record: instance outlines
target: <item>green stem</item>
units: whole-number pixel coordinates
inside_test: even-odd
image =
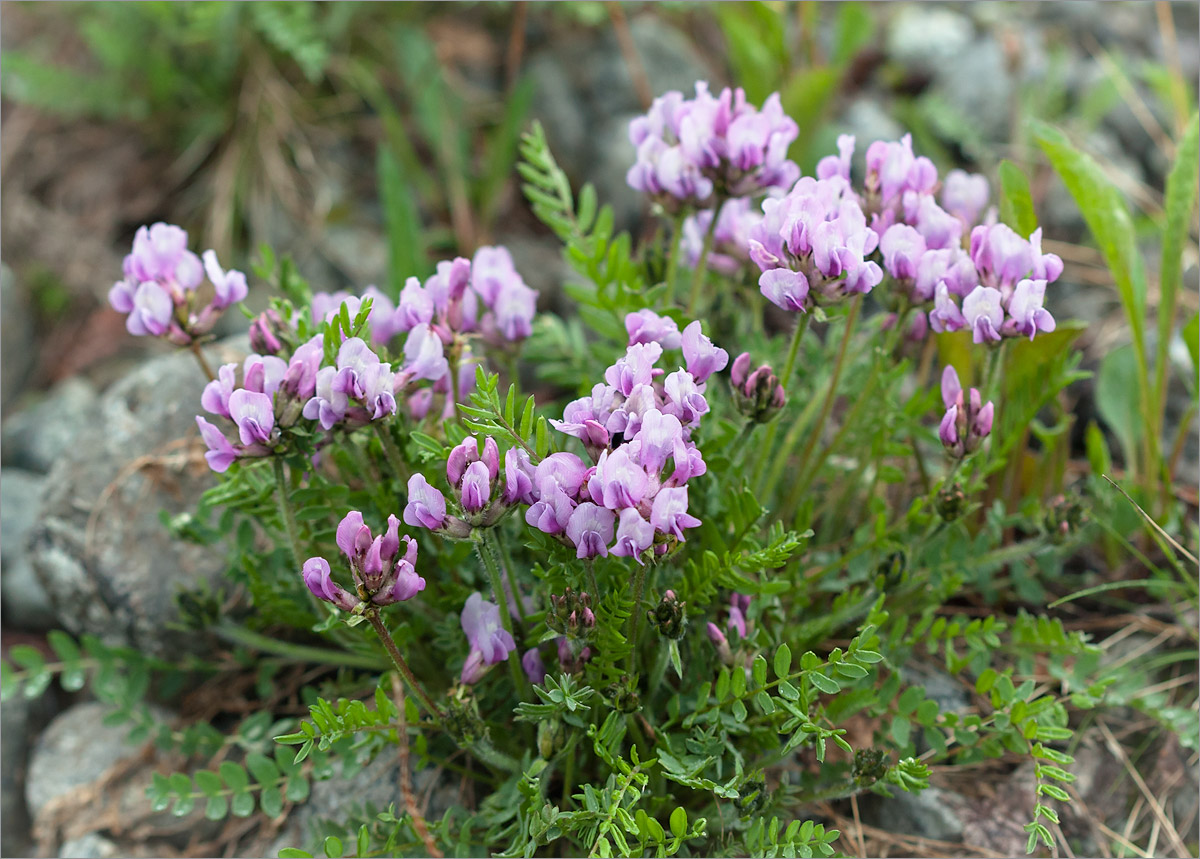
[[[470,751],[476,758],[493,767],[511,773],[517,773],[521,771],[520,765],[513,757],[500,751],[491,743],[490,738],[482,738],[473,742],[469,747]]]
[[[506,545],[496,535],[492,535],[489,544],[493,551],[498,555],[498,559],[513,596],[517,609],[519,620],[524,628],[527,624],[525,607],[516,581],[512,573],[512,566],[511,557]]]
[[[687,313],[689,318],[694,318],[696,308],[701,288],[705,278],[707,262],[713,246],[715,231],[719,218],[720,209],[724,201],[718,196],[714,202],[713,215],[704,239],[700,256],[693,274]]]
[[[587,558],[584,562],[589,585],[591,589],[591,598],[594,604],[599,600],[600,596],[594,569],[594,562],[592,558]]]
[[[796,359],[798,355],[799,345],[809,325],[811,318],[811,314],[803,313],[798,321],[793,334],[786,360],[783,374],[778,377],[781,384],[786,391],[790,382]],[[769,424],[766,436],[759,450],[759,455],[751,476],[751,486],[755,487],[759,486],[774,446],[775,439],[778,432],[779,418]]]
[[[215,376],[198,342],[193,341],[189,348],[208,380],[215,381]]]
[[[459,395],[458,372],[458,361],[452,347],[452,358],[448,361],[449,369],[449,387],[453,413],[455,421],[459,420],[459,414],[458,403]]]
[[[374,670],[382,669],[385,665],[377,658],[349,652],[287,642],[231,624],[223,623],[211,628],[218,637],[230,642],[297,661]]]
[[[392,662],[429,713],[440,723],[444,715],[418,681],[400,652],[392,636],[377,609],[367,609],[365,615],[391,658]]]
[[[502,625],[515,642],[520,642],[514,631],[506,592],[504,588],[499,566],[488,542],[494,538],[489,529],[483,529],[480,541],[476,544],[477,552],[489,577],[494,596],[499,606]],[[525,699],[528,695],[528,681],[519,664],[519,657],[515,659],[510,656],[507,660],[514,685],[514,690],[518,690],[521,697]]]
[[[400,451],[392,437],[389,427],[377,422],[374,426],[376,434],[380,441],[387,461],[392,470],[402,483],[406,483],[409,473]]]
[[[853,300],[850,307],[830,382],[816,423],[809,433],[805,446],[801,452],[799,465],[794,471],[798,474],[805,474],[817,443],[822,435],[836,398],[837,390],[858,312],[862,302],[862,295],[858,294]],[[782,467],[783,457],[776,464],[776,470]]]
[[[682,228],[685,218],[685,213],[681,212],[674,217],[671,238],[671,243],[669,247],[666,277],[666,291],[663,303],[663,307],[670,307],[674,301],[678,269],[678,261],[682,252],[680,247],[682,235]]]
[[[287,483],[282,459],[277,456],[272,458],[277,489],[280,511],[288,538],[295,568],[297,572],[302,569],[304,562],[303,552],[301,548],[298,526],[289,500]]]
[[[576,755],[572,754],[568,751],[564,756],[565,762],[563,776],[563,781],[562,794],[560,802],[560,810],[565,810],[570,799],[574,778],[575,761]]]
[[[637,642],[642,612],[641,607],[646,576],[646,568],[644,564],[637,567],[633,583],[633,608],[630,620],[630,632],[629,637],[630,651],[628,659],[628,669],[631,674],[634,667],[637,650]]]

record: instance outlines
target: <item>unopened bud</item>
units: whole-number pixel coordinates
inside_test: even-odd
[[[938,490],[935,501],[935,508],[939,516],[947,523],[955,521],[962,515],[965,510],[967,502],[967,497],[961,485],[956,482],[948,486],[943,486]]]
[[[249,340],[251,348],[254,352],[264,355],[274,355],[283,350],[283,344],[278,333],[284,329],[284,323],[278,312],[271,307],[261,313],[251,324],[249,330]]]
[[[672,590],[668,590],[663,595],[660,601],[653,610],[647,612],[648,619],[658,630],[660,634],[667,638],[677,640],[683,637],[687,625],[686,610],[686,603],[680,602]]]
[[[752,371],[749,370],[750,358],[749,353],[743,353],[735,359],[731,374],[731,381],[735,404],[741,414],[755,422],[766,422],[775,416],[785,405],[786,399],[784,388],[770,366],[765,364]]]

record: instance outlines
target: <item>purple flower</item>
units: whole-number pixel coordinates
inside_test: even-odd
[[[316,557],[307,560],[303,567],[302,573],[305,584],[314,595],[320,599],[331,603],[343,611],[353,611],[358,603],[358,599],[332,581],[330,566],[324,558]]]
[[[937,169],[926,157],[915,157],[912,148],[911,135],[906,135],[898,142],[875,141],[866,150],[867,188],[878,192],[883,206],[887,207],[897,200],[906,190],[921,193],[930,193],[937,183]]]
[[[713,644],[722,663],[728,665],[732,665],[733,661],[733,655],[730,645],[726,636],[719,626],[712,622],[708,622],[706,628],[706,635]]]
[[[220,366],[217,378],[206,384],[201,396],[201,405],[209,413],[223,417],[230,418],[229,405],[229,399],[236,387],[236,364],[231,363]]]
[[[181,227],[160,222],[148,227],[140,227],[135,236],[132,253],[125,258],[124,265],[126,277],[141,282],[158,282],[168,286],[177,286],[184,290],[196,289],[203,277],[203,270],[199,257],[187,250],[188,235]]]
[[[750,372],[751,354],[745,351],[735,359],[732,366],[730,379],[734,394],[735,403],[742,414],[753,420],[761,422],[769,419],[783,407],[786,401],[785,391],[770,365],[762,365]]]
[[[681,337],[682,349],[688,372],[691,373],[697,383],[702,383],[714,373],[724,369],[728,362],[728,353],[723,349],[714,346],[711,340],[702,333],[701,323],[697,320],[687,325]]]
[[[461,682],[468,684],[478,682],[486,667],[505,661],[517,645],[510,634],[501,625],[499,605],[484,600],[479,592],[475,592],[467,599],[461,614],[461,624],[471,649],[461,677]]]
[[[759,278],[760,292],[770,301],[783,310],[805,312],[809,289],[808,279],[803,273],[786,269],[771,269],[762,273]]]
[[[709,408],[703,392],[696,384],[694,378],[685,370],[679,370],[668,375],[664,381],[664,393],[667,401],[662,409],[665,413],[675,415],[685,426],[696,425],[702,416],[708,412]]]
[[[730,198],[722,205],[713,234],[712,248],[707,263],[714,270],[729,275],[735,274],[749,258],[749,239],[752,231],[763,219],[761,208],[753,204],[750,198]],[[706,209],[684,219],[680,248],[688,265],[694,268],[702,255],[705,237],[712,224],[713,211]],[[669,346],[664,343],[664,348],[678,348]]]
[[[971,388],[966,399],[954,366],[947,365],[943,372],[941,387],[942,398],[947,410],[939,426],[939,437],[948,453],[957,459],[976,450],[991,430],[994,416],[994,405],[990,401],[985,405],[981,405],[981,395],[977,389]]]
[[[264,356],[256,354],[251,354],[245,360],[243,366],[243,388],[272,397],[279,388],[288,368],[288,364],[280,358],[273,356]]]
[[[849,182],[851,174],[851,160],[855,149],[856,141],[854,136],[842,134],[837,138],[838,156],[831,155],[823,157],[817,164],[816,172],[819,179],[827,179],[835,176]]]
[[[323,335],[317,335],[298,347],[292,355],[280,386],[289,397],[305,402],[314,397],[317,377],[324,354]]]
[[[229,397],[229,408],[230,416],[237,426],[242,443],[249,446],[254,444],[269,445],[272,441],[274,426],[273,404],[271,398],[264,394],[243,389],[235,390]]]
[[[403,523],[413,527],[422,527],[434,530],[442,528],[446,520],[446,502],[441,492],[430,485],[422,474],[417,473],[410,478],[408,484],[408,501],[403,513]]]
[[[238,451],[221,431],[221,430],[201,416],[197,416],[196,421],[204,441],[208,449],[205,455],[206,460],[213,471],[220,473],[224,473],[238,456]]]
[[[514,341],[528,337],[532,330],[532,321],[536,313],[537,292],[527,286],[515,267],[510,253],[505,247],[480,247],[473,257],[470,274],[472,287],[492,312],[496,329],[505,340]]]
[[[147,281],[141,283],[133,294],[132,307],[126,321],[127,331],[136,336],[160,336],[166,333],[171,323],[174,310],[174,304],[171,297],[166,290],[154,282]]]
[[[1043,254],[1041,250],[1042,230],[1039,226],[1030,236],[1030,246],[1032,262],[1032,278],[1052,282],[1058,279],[1063,270],[1063,263],[1060,257],[1051,253]]]
[[[330,430],[344,419],[349,405],[349,398],[345,392],[333,387],[339,371],[335,368],[329,366],[320,368],[315,379],[313,395],[304,405],[303,416],[310,420],[317,420],[323,429]]]
[[[416,277],[409,277],[399,295],[399,301],[393,322],[399,332],[406,332],[421,324],[430,324],[434,319],[435,308],[432,296]]]
[[[688,491],[686,486],[679,487],[664,487],[656,494],[652,507],[650,521],[656,531],[673,536],[680,541],[684,541],[683,529],[700,526],[701,521],[687,513],[688,503]]]
[[[641,425],[636,435],[636,439],[640,444],[640,462],[647,472],[654,473],[661,472],[667,460],[675,456],[677,450],[682,450],[684,441],[682,424],[676,416],[663,413],[656,408],[647,411],[643,416]]]
[[[215,288],[216,297],[212,306],[217,309],[223,309],[246,298],[248,291],[246,276],[242,272],[234,270],[225,271],[220,266],[214,250],[207,250],[203,255],[203,265],[208,278]]]
[[[564,532],[576,503],[557,485],[549,484],[540,491],[540,498],[527,509],[525,518],[528,524],[547,534],[559,534]]]
[[[476,513],[482,511],[489,503],[491,491],[491,478],[488,467],[482,461],[474,461],[466,468],[461,485],[461,502],[463,509],[469,513]]]
[[[417,543],[405,534],[402,538],[405,542],[406,548],[404,555],[397,559],[391,574],[395,581],[388,587],[386,578],[383,586],[371,599],[378,605],[385,605],[411,599],[426,588],[426,580],[415,572],[415,566],[417,551]],[[395,520],[395,517],[389,517],[389,523]]]
[[[934,307],[929,313],[929,325],[936,332],[952,332],[967,326],[967,321],[950,295],[947,284],[943,281],[938,283],[934,296]]]
[[[999,331],[1004,319],[1004,314],[1001,302],[1001,292],[993,287],[978,286],[963,301],[962,314],[966,323],[973,331],[973,342],[977,344],[1001,339]]]
[[[608,555],[608,543],[613,539],[614,525],[614,516],[613,512],[590,502],[583,502],[577,506],[570,516],[565,529],[566,535],[577,548],[577,558],[582,559]]]
[[[654,366],[662,355],[663,347],[657,343],[638,343],[628,347],[626,354],[605,371],[605,380],[622,395],[629,396],[637,385],[650,384],[658,373]]]
[[[533,484],[539,493],[546,493],[549,487],[561,488],[569,497],[577,496],[587,476],[589,469],[577,455],[569,452],[558,452],[545,457],[534,469]]]
[[[1011,333],[1016,336],[1028,336],[1031,341],[1038,331],[1049,332],[1054,331],[1056,326],[1054,318],[1043,306],[1046,281],[1041,279],[1034,280],[1024,279],[1019,282],[1014,290],[1008,305],[1008,311],[1011,318],[1004,324],[1004,333]]]
[[[511,505],[518,503],[530,504],[534,501],[532,476],[533,468],[530,463],[528,454],[523,448],[513,447],[505,452],[505,488],[502,496],[504,503]]]
[[[677,349],[681,344],[681,335],[675,321],[669,317],[661,316],[648,308],[627,314],[625,318],[625,327],[629,336],[628,345],[632,346],[637,344],[656,343],[664,350]]]
[[[528,679],[534,685],[543,685],[547,671],[544,663],[537,646],[526,651],[522,656],[521,663]]]
[[[959,169],[955,169],[948,172],[944,179],[941,197],[942,208],[959,218],[968,225],[975,224],[987,204],[989,197],[989,185],[985,176],[978,174],[970,174]]]
[[[438,380],[449,374],[449,365],[444,353],[443,343],[426,322],[421,322],[410,329],[404,347],[405,364],[404,372],[409,378],[416,379]]]
[[[954,248],[960,247],[963,228],[963,224],[961,220],[938,206],[933,196],[928,194],[916,194],[909,192],[904,197],[905,219],[914,226],[924,239],[927,247],[931,249]]]
[[[636,508],[631,507],[620,510],[615,544],[611,550],[613,555],[631,557],[639,564],[644,564],[641,556],[654,542],[654,526],[644,518]]]
[[[905,224],[895,224],[885,231],[880,240],[879,247],[884,259],[885,266],[890,274],[897,279],[907,280],[915,278],[920,260],[926,251],[925,239],[918,230]]]
[[[477,438],[469,436],[452,450],[447,460],[447,476],[451,485],[457,486],[462,480],[468,465],[482,461],[485,466],[485,472],[491,480],[495,480],[499,473],[499,451],[495,439],[486,437],[482,457],[479,453]]]
[[[991,287],[1010,287],[1030,273],[1033,267],[1033,251],[1030,242],[1024,239],[1003,223],[977,226],[972,230],[970,240],[970,255],[984,284]],[[1040,232],[1038,236],[1040,248]]]
[[[622,446],[611,452],[606,451],[602,454],[588,485],[590,494],[594,502],[612,510],[617,510],[627,507],[636,507],[646,495],[649,487],[649,480],[645,471],[640,464],[631,459],[627,446]]]
[[[959,247],[927,250],[920,258],[912,288],[912,295],[915,301],[922,302],[927,301],[934,297],[937,284],[944,281],[950,293],[961,296],[968,294],[978,283],[978,276],[969,256]]]

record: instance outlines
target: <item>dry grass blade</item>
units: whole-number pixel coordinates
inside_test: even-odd
[[[1097,724],[1111,753],[1121,761],[1124,767],[1137,786],[1143,797],[1167,835],[1178,855],[1184,857],[1192,855],[1168,818],[1161,804],[1149,789],[1146,783],[1104,721],[1098,719]]]
[[[1123,488],[1106,475],[1101,476],[1121,493],[1138,512],[1141,516],[1151,527],[1155,533],[1164,539],[1177,551],[1194,565],[1200,567],[1200,560],[1186,549],[1173,538],[1128,495]]]

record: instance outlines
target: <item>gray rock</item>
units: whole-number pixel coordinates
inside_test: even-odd
[[[904,678],[909,685],[923,686],[927,699],[936,701],[941,712],[961,712],[971,708],[971,699],[964,685],[938,668],[923,663],[911,662],[904,666]]]
[[[32,318],[25,293],[21,290],[12,271],[8,266],[0,264],[0,342],[0,404],[6,410],[23,388],[28,376],[34,365],[36,341]]]
[[[139,754],[139,746],[126,743],[133,723],[114,726],[104,725],[103,720],[111,708],[98,702],[86,702],[70,708],[53,719],[37,741],[30,758],[25,793],[28,809],[34,818],[46,810],[51,802],[97,780],[118,763]],[[168,718],[166,711],[154,710],[159,718]]]
[[[73,448],[76,435],[93,423],[98,394],[92,384],[82,378],[72,377],[56,385],[41,399],[7,418],[3,424],[2,436],[4,465],[13,465],[43,473],[49,472],[55,462]]]
[[[60,847],[57,855],[63,859],[113,859],[117,857],[129,855],[116,842],[95,833],[90,833],[80,837],[64,841]]]
[[[174,654],[197,647],[195,637],[167,628],[177,614],[173,598],[180,589],[218,585],[226,564],[221,547],[202,547],[172,538],[159,520],[160,510],[173,514],[191,509],[211,480],[194,420],[204,381],[190,354],[178,353],[149,360],[102,394],[94,421],[52,469],[30,548],[34,569],[64,626],[74,634],[91,633],[110,643],[131,645],[159,655]],[[244,356],[244,341],[225,341],[207,350],[212,366]]]
[[[872,796],[860,800],[864,821],[889,832],[951,842],[962,841],[963,823],[961,816],[965,804],[959,797],[935,787],[930,787],[919,793],[908,793],[896,790],[891,798]]]
[[[40,630],[49,628],[57,622],[49,599],[34,572],[27,546],[29,536],[37,522],[36,516],[45,481],[42,475],[10,467],[5,469],[0,483],[0,598],[5,625],[25,630]]]
[[[589,181],[595,184],[602,203],[614,203],[617,229],[631,228],[644,206],[639,196],[626,186],[625,174],[635,155],[628,139],[628,119],[644,111],[627,64],[613,33],[608,29],[570,35],[534,52],[527,67],[534,89],[535,114],[542,123],[555,158],[577,186]],[[632,18],[630,31],[653,96],[674,89],[692,93],[695,82],[709,78],[709,70],[684,34],[652,13]]]
[[[994,142],[1007,141],[1011,136],[1012,103],[1014,86],[1002,46],[994,37],[988,35],[972,42],[950,62],[940,66],[936,78],[934,89],[963,121],[965,126],[976,132],[985,139]]]
[[[382,812],[395,803],[398,812],[404,810],[400,784],[400,768],[397,750],[390,746],[384,748],[374,759],[349,779],[336,775],[330,780],[313,782],[309,799],[290,813],[283,828],[267,853],[274,856],[284,847],[315,847],[321,821],[343,821],[353,811],[362,811],[366,806]],[[419,807],[424,807],[427,821],[439,821],[458,798],[458,779],[431,768],[412,772],[412,789]],[[427,808],[422,805],[428,792],[429,800]],[[341,762],[334,765],[340,771]]]
[[[388,247],[379,225],[342,223],[329,225],[322,230],[321,245],[325,257],[339,267],[359,291],[369,284],[381,285],[386,279],[388,274]]]
[[[0,855],[7,856],[33,855],[34,850],[30,834],[30,820],[25,797],[26,776],[32,736],[50,719],[54,711],[54,697],[44,695],[32,701],[19,695],[5,701],[0,710],[0,818],[4,821],[0,831]]]
[[[858,152],[864,152],[871,142],[878,140],[898,140],[904,133],[904,129],[887,111],[881,103],[871,97],[861,97],[850,103],[844,112],[839,125],[848,134],[855,135]]]
[[[903,7],[891,22],[886,43],[889,56],[909,70],[930,73],[951,66],[966,50],[973,37],[973,25],[967,17],[940,4],[914,4]]]

